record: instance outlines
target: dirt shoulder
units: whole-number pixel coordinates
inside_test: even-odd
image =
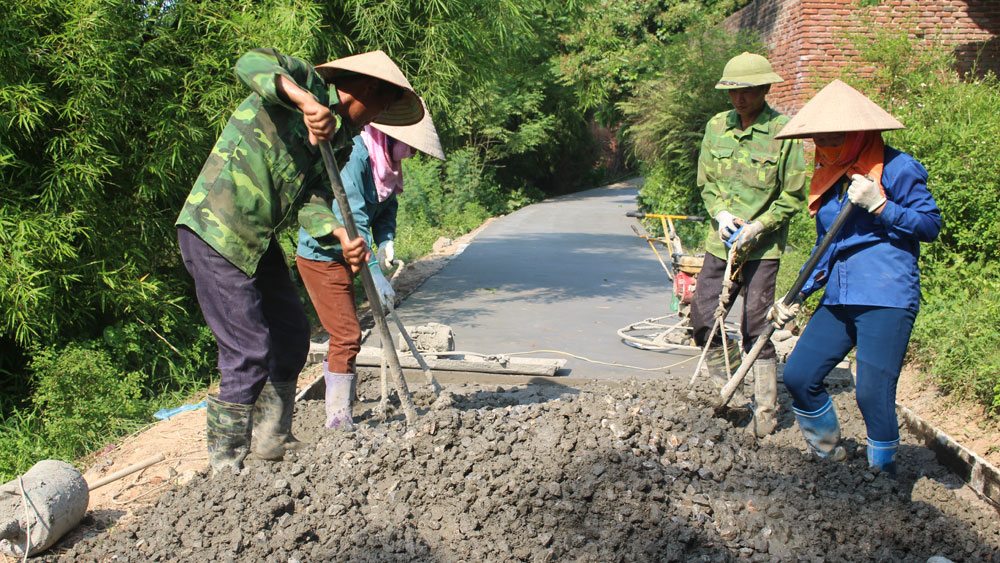
[[[930,375],[917,370],[912,366],[906,366],[901,374],[897,390],[897,401],[911,410],[924,420],[950,436],[964,447],[974,452],[995,467],[1000,467],[1000,424],[990,421],[982,407],[967,401],[961,401],[946,395],[934,384]]]

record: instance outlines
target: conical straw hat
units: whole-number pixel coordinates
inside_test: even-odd
[[[830,133],[860,131],[877,131],[896,130],[905,128],[903,124],[865,96],[839,79],[835,79],[821,90],[810,100],[800,110],[775,137],[780,138],[804,138],[819,133]]]
[[[349,56],[316,66],[316,68],[326,68],[371,76],[404,88],[405,94],[399,99],[379,114],[373,123],[401,126],[416,124],[423,116],[424,110],[410,83],[402,72],[384,51],[378,50],[370,52]]]
[[[424,117],[418,123],[407,126],[399,126],[371,123],[372,127],[395,139],[400,141],[419,151],[444,161],[446,158],[430,114],[422,97],[420,100],[424,110]]]

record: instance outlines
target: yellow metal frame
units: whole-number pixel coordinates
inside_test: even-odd
[[[637,236],[646,240],[652,250],[663,267],[672,282],[674,278],[674,272],[669,268],[654,244],[654,242],[665,245],[670,251],[672,255],[681,256],[685,255],[680,237],[677,234],[673,222],[675,220],[687,220],[691,218],[686,215],[658,214],[645,213],[643,218],[652,218],[660,221],[664,236],[660,237],[653,237],[641,234],[634,226],[632,227]]]

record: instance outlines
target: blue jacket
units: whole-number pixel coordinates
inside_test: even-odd
[[[379,202],[375,186],[369,154],[360,135],[354,137],[354,146],[347,164],[341,169],[341,177],[359,233],[371,248],[373,243],[379,245],[395,238],[398,203],[395,193],[384,201]],[[333,249],[325,249],[301,227],[298,236],[297,255],[316,261],[334,261],[343,259],[339,244]],[[339,207],[334,201],[333,210],[338,220],[343,221]]]
[[[901,308],[917,311],[919,307],[920,287],[918,262],[920,242],[931,242],[937,238],[941,225],[940,213],[932,196],[926,186],[928,175],[924,167],[908,154],[886,146],[882,183],[887,201],[881,213],[877,215],[860,208],[854,210],[835,238],[827,252],[819,261],[812,277],[801,291],[807,296],[826,285],[826,290],[820,305],[862,305]],[[816,217],[817,245],[845,202],[849,179],[843,177],[823,197]]]

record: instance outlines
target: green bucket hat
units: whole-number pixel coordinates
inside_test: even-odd
[[[774,72],[770,62],[763,56],[747,52],[743,52],[729,60],[725,66],[722,77],[716,84],[714,88],[725,90],[752,87],[783,82],[782,78]]]

